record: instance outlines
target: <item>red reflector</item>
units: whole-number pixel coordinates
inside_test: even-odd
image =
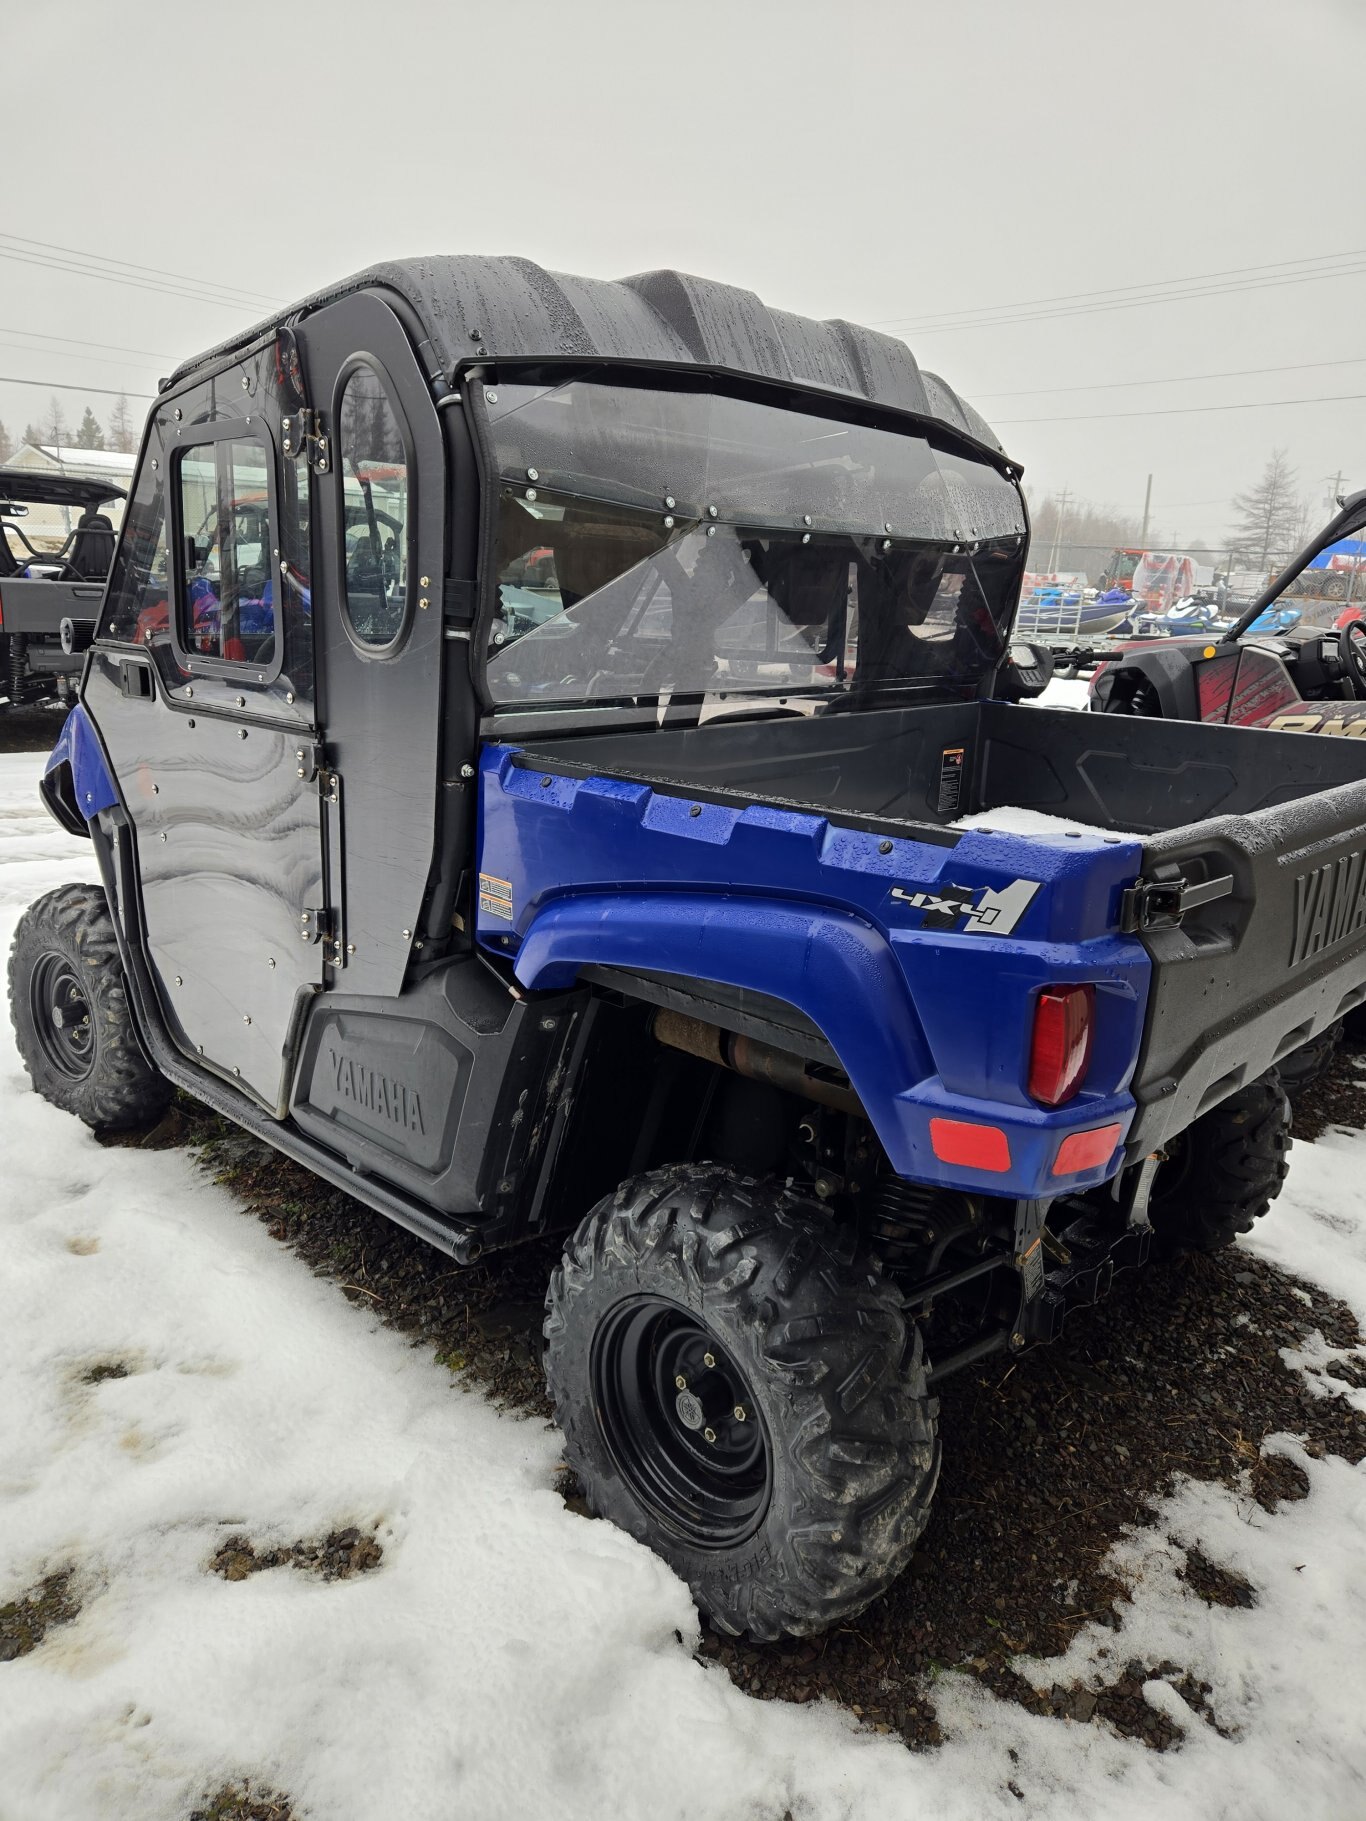
[[[1123,1128],[1119,1122],[1101,1127],[1071,1134],[1064,1139],[1052,1166],[1051,1175],[1058,1176],[1080,1172],[1102,1166],[1110,1161]]]
[[[1094,1006],[1094,989],[1090,984],[1057,986],[1044,989],[1036,1000],[1028,1079],[1028,1093],[1042,1104],[1055,1107],[1073,1096],[1081,1084],[1090,1059]]]
[[[936,1157],[941,1161],[996,1173],[1006,1172],[1012,1167],[1007,1134],[998,1127],[931,1117],[929,1126],[932,1147]]]

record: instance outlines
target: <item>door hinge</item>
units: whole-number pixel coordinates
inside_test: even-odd
[[[306,907],[300,914],[300,931],[302,941],[312,944],[321,941],[328,943],[332,939],[336,920],[333,911],[324,907]]]
[[[282,445],[284,454],[296,460],[305,459],[319,472],[327,472],[330,461],[330,442],[322,413],[310,407],[300,407],[282,418]]]
[[[1122,893],[1120,928],[1124,933],[1135,933],[1157,928],[1179,926],[1188,911],[1232,894],[1235,882],[1230,874],[1191,884],[1181,877],[1169,880],[1137,880],[1133,886]]]
[[[320,764],[316,767],[315,780],[319,796],[325,803],[340,806],[342,778],[339,772]]]

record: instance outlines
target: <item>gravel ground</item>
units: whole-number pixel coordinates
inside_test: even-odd
[[[47,752],[55,743],[68,710],[54,705],[44,704],[15,710],[0,701],[0,752],[9,753],[36,751]]]
[[[801,1703],[822,1695],[840,1700],[871,1728],[898,1734],[915,1749],[940,1739],[926,1688],[947,1669],[963,1670],[1034,1711],[1109,1722],[1159,1751],[1181,1741],[1181,1728],[1142,1698],[1144,1681],[1166,1679],[1196,1716],[1208,1718],[1204,1688],[1178,1664],[1123,1663],[1102,1689],[1060,1684],[1040,1695],[1008,1666],[1012,1655],[1059,1656],[1085,1622],[1115,1623],[1125,1592],[1102,1565],[1124,1527],[1151,1521],[1153,1505],[1181,1475],[1245,1487],[1268,1509],[1307,1492],[1303,1469],[1263,1443],[1278,1432],[1307,1436],[1309,1451],[1357,1461],[1366,1455],[1366,1419],[1339,1397],[1323,1397],[1280,1357],[1316,1330],[1335,1348],[1359,1348],[1362,1336],[1345,1306],[1238,1250],[1156,1263],[1120,1278],[1107,1301],[1072,1315],[1061,1341],[1011,1362],[990,1361],[942,1387],[943,1473],[930,1525],[905,1575],[856,1621],[816,1639],[755,1647],[704,1630],[701,1648],[751,1694]],[[542,1300],[557,1242],[535,1243],[464,1270],[244,1135],[183,1103],[143,1143],[197,1143],[205,1163],[282,1242],[449,1367],[459,1388],[479,1387],[503,1405],[549,1417],[539,1359]],[[1357,1058],[1347,1051],[1303,1101],[1297,1127],[1366,1126],[1366,1099]],[[1255,1603],[1257,1590],[1190,1551],[1184,1575],[1198,1596],[1223,1605]],[[1366,1354],[1326,1375],[1349,1383],[1366,1378]],[[563,1492],[578,1509],[577,1489],[566,1472]]]

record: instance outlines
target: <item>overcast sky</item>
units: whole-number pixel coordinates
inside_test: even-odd
[[[1366,0],[955,0],[675,2],[245,0],[209,7],[186,0],[0,0],[8,57],[4,110],[8,203],[0,236],[0,374],[149,392],[174,362],[282,303],[379,257],[431,252],[521,253],[553,269],[609,278],[671,265],[751,288],[775,306],[888,328],[987,414],[1038,495],[1059,489],[1138,511],[1152,471],[1155,530],[1219,541],[1237,492],[1280,444],[1319,503],[1333,474],[1366,486]],[[258,298],[227,305],[24,262],[59,258],[15,236],[188,276],[180,288],[239,286]],[[0,414],[13,435],[46,411],[48,392],[0,382]],[[1100,293],[1185,280],[1207,294],[1127,309]],[[61,393],[69,419],[86,398]]]

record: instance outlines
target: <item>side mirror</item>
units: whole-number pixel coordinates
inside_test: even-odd
[[[1055,665],[1055,653],[1050,647],[1014,639],[1008,650],[1005,683],[1012,700],[1021,700],[1040,696],[1052,678]]]

